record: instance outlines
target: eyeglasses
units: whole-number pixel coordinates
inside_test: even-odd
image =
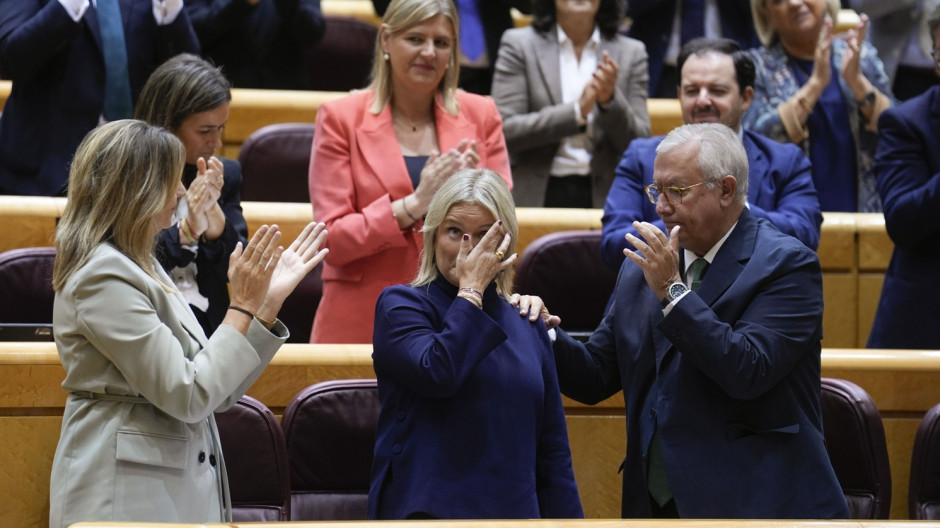
[[[649,200],[656,205],[661,195],[665,195],[667,202],[673,207],[681,204],[683,195],[690,189],[708,183],[704,181],[684,187],[680,187],[674,186],[664,187],[654,184],[647,185],[644,188]]]

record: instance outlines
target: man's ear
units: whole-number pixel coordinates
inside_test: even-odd
[[[748,109],[753,101],[755,92],[752,86],[748,86],[741,92],[742,106],[742,110],[745,111]]]
[[[718,180],[721,191],[721,197],[720,199],[723,206],[728,206],[734,202],[735,195],[737,187],[737,181],[735,177],[731,175],[727,175]]]

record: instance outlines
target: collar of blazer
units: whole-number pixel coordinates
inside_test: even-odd
[[[391,106],[387,105],[379,114],[372,114],[368,109],[369,101],[363,109],[364,113],[359,127],[356,131],[357,147],[374,174],[379,175],[378,181],[394,200],[412,193],[413,188],[392,123]],[[466,119],[463,109],[454,117],[444,110],[442,98],[439,94],[435,99],[434,112],[438,143],[441,152],[456,147],[463,138],[477,140],[481,158],[480,167],[485,163],[485,150],[477,133],[477,125]],[[462,104],[466,102],[458,95],[458,99]]]

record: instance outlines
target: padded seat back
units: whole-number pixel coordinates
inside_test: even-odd
[[[376,379],[361,380],[332,380],[313,385],[298,393],[289,404],[282,418],[282,427],[286,436],[291,470],[292,504],[292,521],[311,520],[365,520],[377,421],[379,409]]]
[[[52,287],[52,274],[55,256],[55,247],[30,247],[10,250],[0,253],[0,300],[0,323],[52,324],[54,293]]]
[[[239,152],[239,161],[241,165],[243,177],[241,199],[247,201],[297,202],[310,203],[308,184],[309,167],[315,127],[314,123],[280,123],[263,127],[255,131],[246,139]]]
[[[606,266],[600,256],[601,230],[576,230],[557,232],[542,236],[531,243],[522,254],[516,269],[515,292],[536,295],[542,298],[551,312],[561,317],[561,327],[573,335],[589,335],[600,324],[618,275]]]
[[[290,331],[289,343],[309,343],[313,320],[321,300],[323,291],[323,282],[321,276],[323,265],[318,265],[303,279],[284,302],[278,316]]]
[[[824,433],[830,460],[846,497],[851,517],[855,519],[887,519],[890,513],[891,491],[891,476],[884,429],[880,414],[869,394],[856,384],[841,379],[823,378],[821,385],[821,404]]]
[[[940,403],[929,410],[922,420],[917,431],[912,452],[908,498],[910,518],[914,520],[940,520]]]
[[[263,522],[286,521],[290,520],[290,488],[289,467],[284,436],[277,418],[263,403],[249,396],[243,396],[230,410],[215,415],[230,486],[233,510],[233,520],[237,522]]]
[[[306,84],[310,90],[329,91],[347,91],[364,88],[368,84],[371,71],[378,29],[375,25],[353,17],[325,15],[326,31],[320,42],[305,51],[305,61],[307,77]]]

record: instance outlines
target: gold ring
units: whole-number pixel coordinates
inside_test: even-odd
[[[497,250],[496,249],[495,254],[500,261],[502,261],[504,258],[504,254],[501,250]]]

